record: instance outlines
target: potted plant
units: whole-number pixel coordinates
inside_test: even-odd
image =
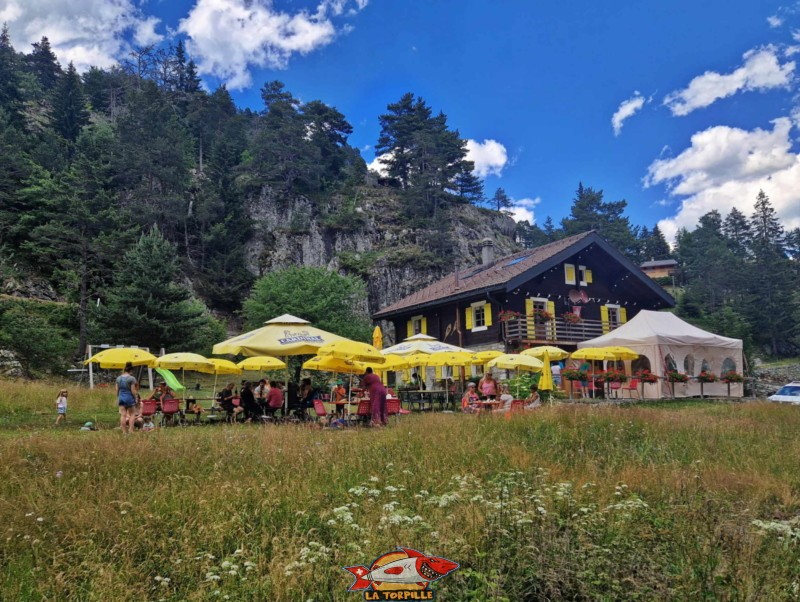
[[[649,370],[643,369],[639,370],[635,373],[636,378],[641,382],[651,384],[658,382],[658,376],[654,374]]]
[[[704,384],[709,383],[713,383],[717,381],[717,377],[714,373],[709,371],[703,370],[696,378],[699,383],[701,387],[701,399],[704,398]]]
[[[675,384],[684,384],[688,382],[689,378],[688,374],[681,373],[675,370],[667,371],[666,379],[670,384],[672,391],[672,396],[675,397]]]
[[[572,312],[568,312],[561,315],[563,319],[566,324],[573,325],[582,322],[582,318],[579,315]]]
[[[744,379],[743,375],[739,374],[735,370],[731,370],[722,374],[720,380],[727,384],[727,394],[730,398],[730,387],[731,383],[741,383]]]
[[[604,380],[607,382],[615,382],[622,383],[627,382],[628,377],[624,371],[612,369],[608,369],[604,374]]]
[[[537,308],[533,310],[533,317],[535,322],[546,322],[552,320],[553,315],[546,310]]]
[[[498,315],[498,319],[502,322],[506,322],[518,319],[522,317],[522,313],[511,310],[501,310]]]
[[[562,377],[570,382],[570,399],[574,398],[573,397],[573,381],[580,381],[582,382],[588,380],[588,374],[587,372],[574,369],[566,369],[561,372]]]

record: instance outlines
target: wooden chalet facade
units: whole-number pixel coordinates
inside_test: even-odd
[[[372,318],[392,322],[397,343],[414,334],[425,333],[445,342],[475,350],[490,349],[512,350],[534,345],[551,344],[573,350],[578,342],[600,336],[624,323],[642,309],[656,310],[675,306],[674,299],[638,267],[596,233],[592,231],[495,260],[492,256],[492,242],[484,240],[483,263],[478,266],[455,272],[377,312]]]

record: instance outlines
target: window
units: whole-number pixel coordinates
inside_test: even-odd
[[[664,360],[665,366],[668,372],[677,372],[677,365],[674,358],[671,354],[667,354]]]
[[[703,359],[701,363],[701,372],[711,372],[711,370],[709,362],[705,359]]]
[[[732,358],[728,357],[724,359],[722,365],[721,374],[725,374],[725,373],[733,371],[735,372],[737,368],[735,361]]]
[[[486,302],[478,302],[471,304],[472,322],[471,331],[476,332],[486,330],[489,325],[489,313],[490,309]]]
[[[638,358],[632,361],[631,368],[633,374],[636,374],[637,371],[644,370],[652,371],[650,361],[648,357],[644,355],[640,355]]]
[[[422,316],[415,316],[411,318],[412,328],[412,335],[422,334],[421,333],[425,334],[425,331],[423,323],[425,318]]]
[[[574,264],[564,264],[565,278],[565,283],[569,285],[576,285],[576,273]]]
[[[683,366],[684,373],[691,376],[695,376],[695,360],[692,354],[688,354],[684,359]]]
[[[588,282],[587,281],[587,275],[588,269],[584,266],[580,266],[579,264],[578,268],[578,272],[579,282],[580,286],[586,286]]]

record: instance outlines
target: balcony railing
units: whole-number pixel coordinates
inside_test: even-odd
[[[602,321],[594,320],[583,320],[577,323],[568,323],[562,317],[540,322],[532,317],[524,317],[503,322],[503,335],[506,342],[521,341],[519,342],[572,344],[595,338],[604,334],[604,326]],[[616,328],[619,324],[605,324],[605,333]]]

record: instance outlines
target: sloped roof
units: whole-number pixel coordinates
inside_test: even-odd
[[[456,271],[436,282],[386,307],[375,314],[377,318],[453,296],[476,291],[504,287],[509,281],[589,237],[597,235],[592,230],[535,248],[526,250],[500,258],[487,266],[482,265],[458,271],[458,286],[456,286]]]
[[[675,260],[671,259],[665,260],[653,260],[644,262],[640,266],[641,268],[660,267],[670,267],[675,266],[679,263]]]

